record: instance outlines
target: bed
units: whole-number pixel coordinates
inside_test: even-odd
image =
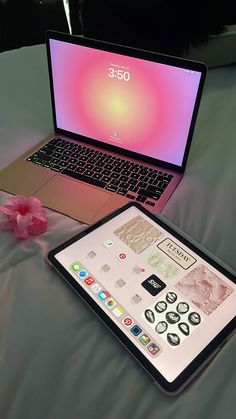
[[[236,336],[232,337],[212,362],[182,394],[175,398],[164,396],[155,386],[147,374],[83,302],[50,268],[45,261],[45,256],[50,249],[83,230],[86,226],[77,221],[48,209],[48,231],[42,235],[23,240],[17,239],[8,232],[0,231],[0,419],[63,419],[94,418],[110,419],[131,418],[192,419],[232,417],[235,410],[236,369],[235,365]],[[209,69],[206,81],[186,171],[183,179],[160,215],[215,256],[235,274],[236,268],[235,248],[236,200],[236,140],[236,64]],[[0,168],[4,167],[53,130],[45,45],[37,45],[7,52],[0,54]],[[9,195],[0,190],[0,203],[4,203]]]

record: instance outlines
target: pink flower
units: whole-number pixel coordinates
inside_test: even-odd
[[[12,230],[16,237],[21,238],[27,238],[31,234],[37,235],[42,233],[47,230],[47,221],[46,212],[44,208],[42,208],[41,202],[37,198],[33,197],[26,198],[26,197],[20,195],[9,198],[8,203],[4,205],[0,205],[0,229],[7,230]]]

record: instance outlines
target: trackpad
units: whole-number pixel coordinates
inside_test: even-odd
[[[97,214],[106,204],[111,198],[110,193],[100,190],[93,186],[89,185],[61,176],[56,175],[33,195],[37,197],[42,201],[43,205],[83,222],[87,223],[91,223],[97,218]]]

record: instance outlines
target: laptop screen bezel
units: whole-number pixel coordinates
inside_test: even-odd
[[[53,116],[54,130],[56,134],[65,136],[77,141],[81,141],[93,146],[100,147],[107,150],[151,164],[153,164],[168,169],[183,173],[185,169],[192,139],[201,97],[207,70],[206,64],[177,57],[169,56],[153,52],[141,50],[134,48],[78,36],[68,34],[54,31],[46,31],[46,43],[50,85],[52,109]],[[57,126],[57,121],[55,104],[54,87],[52,71],[52,66],[50,48],[50,40],[56,40],[72,44],[79,45],[100,50],[119,54],[141,59],[148,61],[156,62],[190,70],[200,72],[201,74],[198,90],[194,107],[184,154],[183,157],[182,164],[178,165],[147,156],[113,145],[80,135],[76,133],[62,129]]]

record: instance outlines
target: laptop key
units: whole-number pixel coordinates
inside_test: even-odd
[[[134,179],[139,179],[140,177],[140,175],[136,173],[131,172],[133,173],[131,173],[131,178]]]
[[[104,182],[103,181],[88,177],[83,174],[78,173],[67,169],[62,170],[62,174],[69,176],[72,178],[91,184],[98,187],[105,188],[107,184]]]
[[[121,174],[127,176],[128,176],[132,173],[128,170],[123,170]]]
[[[120,175],[120,180],[124,182],[127,182],[129,178],[126,176],[122,175],[121,177]]]
[[[92,177],[95,179],[100,179],[102,176],[102,174],[100,173],[94,173]]]
[[[137,179],[130,178],[128,182],[129,182],[130,185],[135,185],[139,182],[138,181]]]
[[[120,180],[116,179],[112,179],[111,182],[112,185],[117,186],[120,184]]]
[[[64,168],[64,167],[57,165],[53,165],[51,168],[51,170],[58,172],[61,172]]]
[[[75,170],[76,169],[76,165],[74,164],[69,164],[68,169],[71,170]]]
[[[114,172],[113,173],[112,171],[111,176],[113,179],[118,179],[120,175],[118,173]]]
[[[104,170],[102,169],[104,168],[95,166],[94,169],[95,172],[100,173]]]
[[[106,183],[110,182],[111,178],[112,177],[104,176],[103,175],[102,181],[106,182]]]
[[[163,192],[163,189],[158,186],[150,185],[148,185],[146,189],[151,192],[155,193],[160,194]]]
[[[42,149],[37,150],[37,153],[41,155],[47,155],[49,156],[53,154],[54,150],[42,148]]]
[[[139,186],[141,188],[145,189],[147,187],[147,183],[143,182],[139,182],[137,186]]]
[[[26,159],[26,160],[30,162],[34,162],[38,159],[37,158],[36,156],[31,156]]]
[[[116,192],[118,188],[118,187],[111,184],[109,184],[105,189],[112,192]]]
[[[46,162],[41,165],[46,168],[51,168],[53,165],[54,164],[50,162]]]
[[[129,184],[125,182],[122,182],[120,185],[121,188],[126,189],[128,190],[129,188]]]
[[[86,164],[85,168],[88,170],[90,170],[94,169],[94,166],[91,164]]]
[[[85,168],[81,167],[79,167],[75,170],[77,171],[75,172],[80,174],[84,172],[85,170]]]
[[[128,191],[126,189],[120,188],[117,192],[117,194],[123,195],[123,196],[127,194]]]
[[[157,186],[160,188],[164,189],[168,186],[168,182],[164,182],[158,181]]]
[[[139,189],[140,188],[134,185],[132,185],[129,187],[129,191],[136,193]]]
[[[35,164],[40,165],[41,165],[45,162],[43,161],[45,160],[41,159],[38,158],[35,162]]]
[[[155,206],[155,203],[151,201],[146,201],[145,203],[146,205]]]
[[[127,194],[126,197],[130,199],[135,199],[135,196],[131,194]]]
[[[106,169],[102,171],[102,174],[105,176],[110,176],[111,172],[112,171]]]
[[[146,201],[146,196],[138,195],[136,199],[136,201],[143,203]]]
[[[146,189],[139,189],[138,193],[140,193],[138,194],[147,197],[145,198],[150,198],[154,200],[158,200],[160,198],[160,194],[155,193],[150,191],[144,190]]]
[[[85,170],[84,175],[87,176],[91,177],[94,173],[93,171],[89,170]]]
[[[53,164],[58,165],[60,161],[59,159],[53,158],[52,157],[51,161]]]

